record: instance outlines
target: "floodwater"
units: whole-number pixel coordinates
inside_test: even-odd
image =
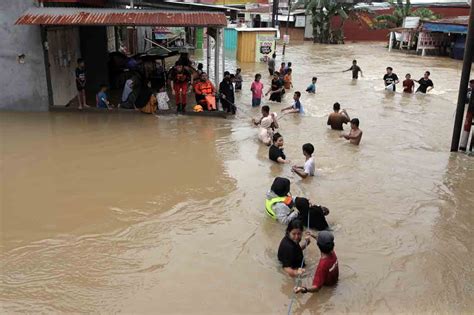
[[[285,229],[264,214],[264,195],[277,175],[291,178],[293,195],[306,195],[314,202],[330,207],[329,223],[333,226],[340,266],[340,281],[336,287],[325,288],[315,295],[299,295],[293,307],[294,314],[343,313],[470,313],[474,310],[474,159],[466,155],[449,153],[451,135],[461,63],[447,58],[421,57],[387,52],[381,43],[338,46],[299,45],[287,48],[287,59],[293,62],[295,89],[303,91],[314,74],[319,77],[317,94],[312,97],[303,93],[304,117],[284,115],[280,121],[287,156],[296,163],[303,163],[301,144],[312,142],[316,149],[317,176],[303,181],[291,173],[289,166],[274,165],[267,158],[267,149],[256,141],[257,130],[250,125],[250,116],[257,116],[258,109],[250,109],[249,85],[255,72],[265,73],[263,82],[268,87],[266,67],[261,64],[242,64],[245,88],[237,98],[240,110],[236,118],[229,119],[175,116],[162,117],[128,114],[56,113],[0,113],[1,149],[1,312],[52,313],[235,314],[287,314],[293,282],[280,271],[275,254]],[[387,94],[383,89],[382,77],[386,66],[392,66],[400,78],[408,71],[417,79],[426,70],[431,70],[436,89],[428,95]],[[354,117],[359,117],[364,134],[360,147],[355,147],[338,138],[339,133],[326,129],[326,118],[336,100]],[[316,245],[306,251],[308,266],[304,282],[309,285],[319,257]],[[366,76],[353,82],[350,73],[341,73],[356,57]],[[270,104],[275,112],[290,103],[291,93],[287,93],[283,104]],[[227,64],[233,71],[236,62],[228,58]]]

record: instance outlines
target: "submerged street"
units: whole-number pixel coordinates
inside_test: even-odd
[[[237,115],[228,119],[204,117],[77,113],[0,113],[2,184],[2,203],[0,297],[2,313],[24,312],[191,314],[286,314],[295,283],[281,271],[276,255],[285,227],[268,218],[264,210],[265,194],[276,176],[288,177],[292,183],[291,191],[294,196],[303,196],[330,209],[328,220],[334,231],[340,274],[337,287],[323,289],[316,295],[299,295],[293,306],[294,314],[345,313],[468,313],[474,309],[474,273],[472,268],[474,233],[474,160],[469,155],[449,153],[462,62],[446,58],[413,56],[396,52],[388,53],[383,43],[321,45],[305,44],[288,46],[284,61],[293,63],[293,88],[280,104],[262,101],[276,112],[289,105],[294,91],[301,90],[305,115],[283,115],[279,122],[287,157],[295,164],[303,164],[302,145],[309,141],[315,146],[316,176],[302,180],[286,165],[278,165],[268,160],[268,148],[257,141],[258,129],[252,126],[250,118],[259,117],[260,108],[251,108],[250,85],[256,72],[261,73],[265,91],[269,88],[270,78],[265,64],[237,64],[230,52],[226,57],[226,71],[241,67],[244,81],[242,92],[236,95]],[[325,123],[335,101],[353,117],[358,117],[364,134],[360,146],[356,147],[339,138],[339,132],[328,129]],[[388,65],[402,80],[408,72],[417,81],[427,69],[436,88],[426,95],[402,95],[401,83],[396,94],[385,92],[382,79]],[[311,283],[320,254],[313,243],[306,252],[307,266],[303,283]],[[341,73],[349,67],[355,58],[365,75],[354,82],[349,72]],[[318,77],[316,95],[310,95],[304,92],[314,75]],[[197,62],[204,62],[199,51],[193,58]],[[278,54],[277,65],[283,60]]]

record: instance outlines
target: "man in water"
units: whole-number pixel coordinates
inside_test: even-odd
[[[320,231],[317,237],[311,233],[307,232],[313,238],[317,239],[317,245],[321,253],[321,257],[317,267],[311,287],[299,286],[294,288],[294,293],[314,293],[319,291],[324,286],[332,286],[337,283],[339,274],[338,265],[338,260],[334,248],[334,237],[332,233],[328,231]]]
[[[361,129],[359,129],[359,119],[354,117],[351,121],[351,130],[348,134],[344,134],[339,137],[343,137],[347,140],[350,140],[350,143],[355,145],[359,145],[363,133]]]
[[[357,64],[357,60],[353,60],[352,65],[349,69],[343,71],[343,72],[352,71],[352,79],[358,79],[358,73],[360,72],[362,77],[363,77],[363,73],[361,69]]]
[[[341,112],[340,109],[340,105],[338,102],[334,103],[333,108],[334,112],[330,114],[328,118],[327,125],[330,125],[332,130],[343,130],[343,124],[347,124],[350,120],[350,118],[345,109],[344,108]]]
[[[425,94],[430,91],[434,88],[434,85],[431,79],[429,79],[430,73],[431,72],[427,71],[423,74],[425,75],[419,80],[413,80],[419,84],[419,86],[416,92],[418,93],[419,92]]]
[[[235,114],[236,112],[236,108],[234,104],[235,100],[234,99],[234,89],[233,84],[230,77],[230,72],[226,71],[224,73],[224,78],[222,82],[220,83],[219,87],[220,101],[222,105],[223,109],[229,113]]]
[[[395,92],[396,90],[396,84],[400,83],[399,82],[399,79],[397,75],[394,73],[393,72],[393,68],[391,67],[387,67],[386,69],[387,73],[385,74],[383,78],[385,85],[386,89]]]
[[[268,59],[268,63],[267,61],[268,66],[268,70],[270,75],[273,76],[275,69],[275,63],[276,55],[277,54],[273,53],[272,57]]]

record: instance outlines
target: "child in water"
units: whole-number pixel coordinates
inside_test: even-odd
[[[255,107],[260,106],[263,92],[263,83],[260,82],[261,76],[261,75],[257,73],[255,76],[255,79],[251,86],[252,96],[252,107]]]
[[[234,78],[235,86],[235,90],[237,91],[242,89],[242,83],[243,81],[241,73],[241,69],[239,68],[237,68],[236,71]]]
[[[305,178],[309,176],[314,176],[315,170],[315,164],[314,157],[311,156],[314,152],[314,147],[311,143],[307,143],[302,146],[303,154],[306,159],[304,166],[298,166],[294,165],[292,168],[292,171],[302,178]]]
[[[282,109],[281,111],[285,113],[303,113],[303,108],[300,101],[301,94],[299,91],[295,91],[293,99],[294,99],[293,105]]]
[[[299,286],[294,288],[294,293],[314,293],[319,291],[324,286],[332,286],[337,283],[339,274],[337,257],[334,248],[334,237],[332,233],[328,231],[320,231],[317,237],[313,234],[309,232],[306,233],[317,240],[317,245],[320,250],[321,257],[317,267],[311,287]]]
[[[290,68],[288,68],[284,77],[284,85],[285,89],[288,89],[293,88],[292,79],[292,69]]]
[[[313,77],[312,80],[311,84],[307,87],[306,92],[310,93],[315,94],[316,90],[317,77]]]

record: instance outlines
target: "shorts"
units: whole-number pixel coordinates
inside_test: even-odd
[[[272,77],[274,73],[274,69],[268,68],[269,73]]]
[[[81,92],[81,91],[85,90],[85,86],[83,85],[79,85],[81,84],[76,83],[76,87],[77,91]]]
[[[252,101],[252,107],[256,107],[261,105],[261,98],[253,98]]]

